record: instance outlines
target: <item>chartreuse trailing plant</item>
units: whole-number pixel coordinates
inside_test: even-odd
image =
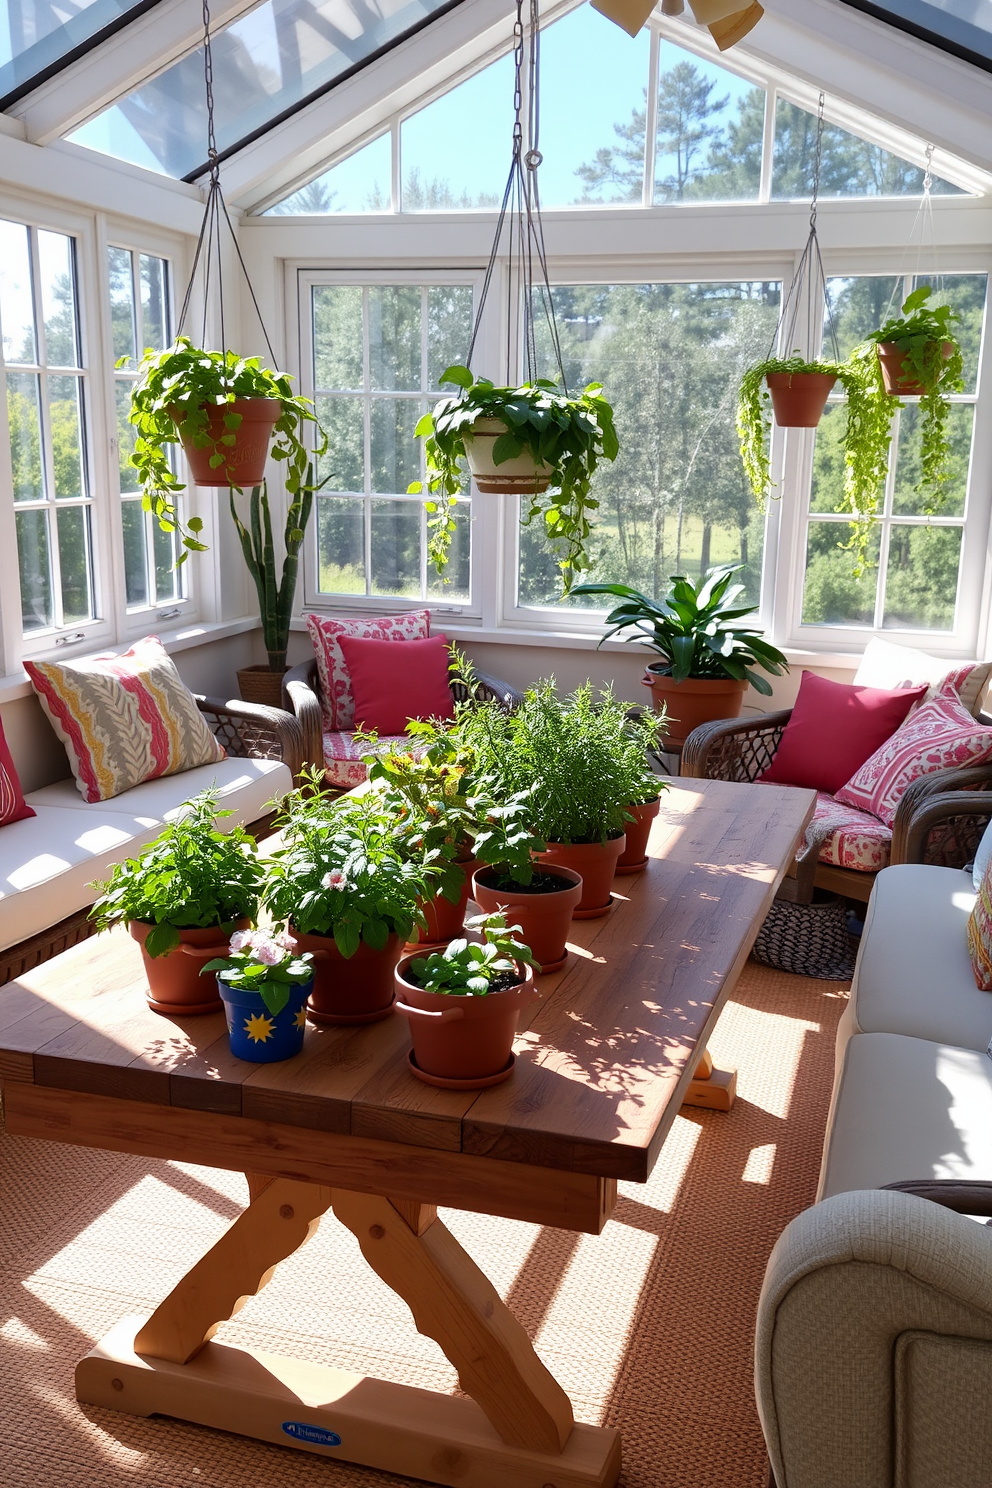
[[[866,359],[858,347],[846,361],[808,360],[796,353],[787,358],[769,358],[748,368],[742,377],[738,400],[737,423],[743,467],[760,506],[773,489],[770,462],[771,400],[766,381],[767,375],[814,373],[836,377],[846,394],[846,422],[843,440],[845,462],[843,496],[839,509],[851,514],[853,531],[850,545],[856,555],[856,574],[860,575],[867,564],[867,544],[885,484],[891,431],[892,406],[881,387],[876,356]]]
[[[285,1007],[289,999],[291,986],[305,984],[313,978],[312,954],[308,952],[295,956],[296,940],[285,931],[243,930],[232,935],[227,956],[210,960],[200,969],[200,975],[216,973],[219,980],[233,988],[258,994],[270,1014],[274,1017]]]
[[[420,989],[444,995],[461,996],[485,996],[517,984],[521,979],[518,964],[537,965],[529,948],[521,942],[519,926],[508,927],[503,913],[475,916],[466,922],[466,930],[482,934],[482,942],[461,938],[451,941],[444,951],[413,959],[407,973]]]
[[[285,487],[293,501],[313,485],[307,469],[312,455],[305,442],[310,425],[315,431],[314,455],[319,458],[326,450],[328,440],[314,413],[311,401],[294,393],[290,375],[264,368],[257,357],[242,358],[232,351],[208,351],[195,347],[188,337],[181,335],[165,350],[146,350],[139,366],[139,375],[132,391],[129,420],[138,429],[131,462],[141,476],[144,508],[153,512],[163,531],[178,531],[184,550],[178,561],[184,561],[188,552],[206,550],[199,538],[203,521],[195,516],[183,525],[174,498],[185,488],[174,473],[169,460],[169,447],[180,442],[180,433],[198,449],[212,448],[210,467],[219,471],[226,465],[224,449],[233,445],[242,416],[231,409],[224,417],[225,432],[215,439],[209,431],[207,410],[243,398],[269,398],[280,402],[280,413],[269,452],[274,460],[286,462]],[[125,356],[116,365],[127,365]]]
[[[144,947],[151,957],[163,956],[180,944],[179,929],[225,926],[242,918],[256,919],[264,878],[254,839],[239,825],[224,833],[217,828],[216,821],[233,813],[219,808],[217,789],[208,789],[191,798],[183,817],[168,825],[138,856],[114,865],[110,879],[96,885],[101,891],[89,914],[100,930],[134,921],[152,924]]]
[[[577,397],[569,397],[551,380],[540,379],[514,387],[499,387],[458,364],[441,374],[440,383],[458,387],[457,395],[442,399],[417,424],[415,435],[425,440],[428,500],[429,558],[442,574],[456,527],[453,508],[464,482],[465,438],[479,417],[496,419],[506,424],[506,432],[494,441],[493,458],[497,466],[529,449],[536,462],[551,466],[549,489],[531,495],[525,523],[541,515],[562,576],[563,593],[569,593],[575,574],[589,566],[585,548],[598,502],[591,494],[592,479],[600,458],[615,460],[619,448],[611,406],[602,395],[602,384],[591,383]],[[411,493],[423,492],[423,482],[414,482],[408,488]]]

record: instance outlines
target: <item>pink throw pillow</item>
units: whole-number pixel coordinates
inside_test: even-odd
[[[354,697],[349,671],[339,642],[341,636],[364,637],[394,641],[404,641],[427,638],[430,633],[430,612],[422,609],[395,616],[343,621],[311,613],[305,615],[317,663],[326,730],[334,732],[351,730],[354,726]]]
[[[402,734],[411,718],[453,718],[454,712],[449,683],[447,642],[443,636],[407,641],[401,646],[392,641],[343,635],[339,640],[351,678],[356,726],[377,730],[381,734]]]
[[[874,815],[891,828],[901,796],[912,781],[924,775],[943,769],[968,767],[992,759],[992,728],[980,725],[966,709],[952,685],[946,682],[935,698],[919,707],[835,795],[837,800]]]
[[[36,811],[25,802],[16,769],[0,722],[0,826],[35,816]]]
[[[927,692],[927,685],[891,691],[835,682],[804,670],[794,708],[772,762],[759,779],[765,781],[812,788],[833,796],[898,728],[911,708]]]

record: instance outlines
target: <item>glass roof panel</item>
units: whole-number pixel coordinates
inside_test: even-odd
[[[84,51],[107,31],[116,29],[124,18],[147,9],[156,0],[6,0],[0,11],[0,107],[13,102],[37,82],[66,63],[72,55]]]
[[[899,28],[920,36],[942,48],[992,70],[992,0],[845,0],[852,6],[882,19]]]
[[[217,35],[212,42],[217,143],[222,156],[244,144],[319,93],[452,6],[458,0],[268,0]],[[198,49],[69,135],[70,140],[180,179],[201,174],[206,163],[206,122],[202,49]]]

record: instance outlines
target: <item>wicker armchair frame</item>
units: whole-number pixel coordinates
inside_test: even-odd
[[[970,793],[992,791],[992,764],[957,770],[938,771],[910,783],[896,811],[891,852],[891,863],[911,861],[936,863],[945,866],[962,866],[973,856],[980,832],[981,813],[964,807],[952,814],[943,809],[931,820],[923,810],[933,801],[950,796],[952,805]],[[680,774],[687,777],[752,782],[771,764],[792,710],[782,710],[749,718],[718,721],[699,726],[688,738],[683,751]],[[821,842],[812,840],[800,850],[776,897],[794,902],[810,903],[815,888],[822,888],[866,903],[877,875],[818,862]],[[992,799],[986,802],[986,816],[992,816]],[[992,719],[982,715],[981,722],[992,726]]]
[[[311,658],[306,662],[291,668],[283,679],[283,700],[300,725],[303,738],[304,762],[322,771],[324,767],[323,744],[323,720],[317,659]],[[497,701],[510,712],[523,702],[523,693],[505,682],[473,669],[471,682],[473,694],[482,701]],[[451,681],[451,691],[454,702],[469,701],[471,694],[469,688],[463,681]]]
[[[215,735],[231,757],[279,759],[286,763],[296,778],[303,764],[303,733],[298,720],[282,710],[246,702],[195,695],[197,704]],[[42,932],[0,951],[0,987],[96,933],[87,907],[73,913]],[[246,826],[256,838],[268,835],[275,813],[270,813]]]

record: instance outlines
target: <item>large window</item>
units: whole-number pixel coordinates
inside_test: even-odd
[[[91,475],[87,437],[87,376],[83,366],[77,286],[76,241],[70,236],[5,220],[0,221],[0,312],[23,625],[24,633],[56,632],[93,619],[96,615],[92,546]]]
[[[470,502],[467,490],[456,511],[457,526],[445,583],[426,564],[426,514],[421,497],[406,495],[409,484],[422,478],[422,447],[413,435],[418,420],[442,392],[438,378],[450,364],[464,360],[471,332],[473,296],[471,283],[406,283],[367,284],[313,283],[310,292],[314,392],[318,415],[329,433],[329,447],[318,474],[326,481],[317,500],[316,595],[377,596],[459,603],[470,599]]]

